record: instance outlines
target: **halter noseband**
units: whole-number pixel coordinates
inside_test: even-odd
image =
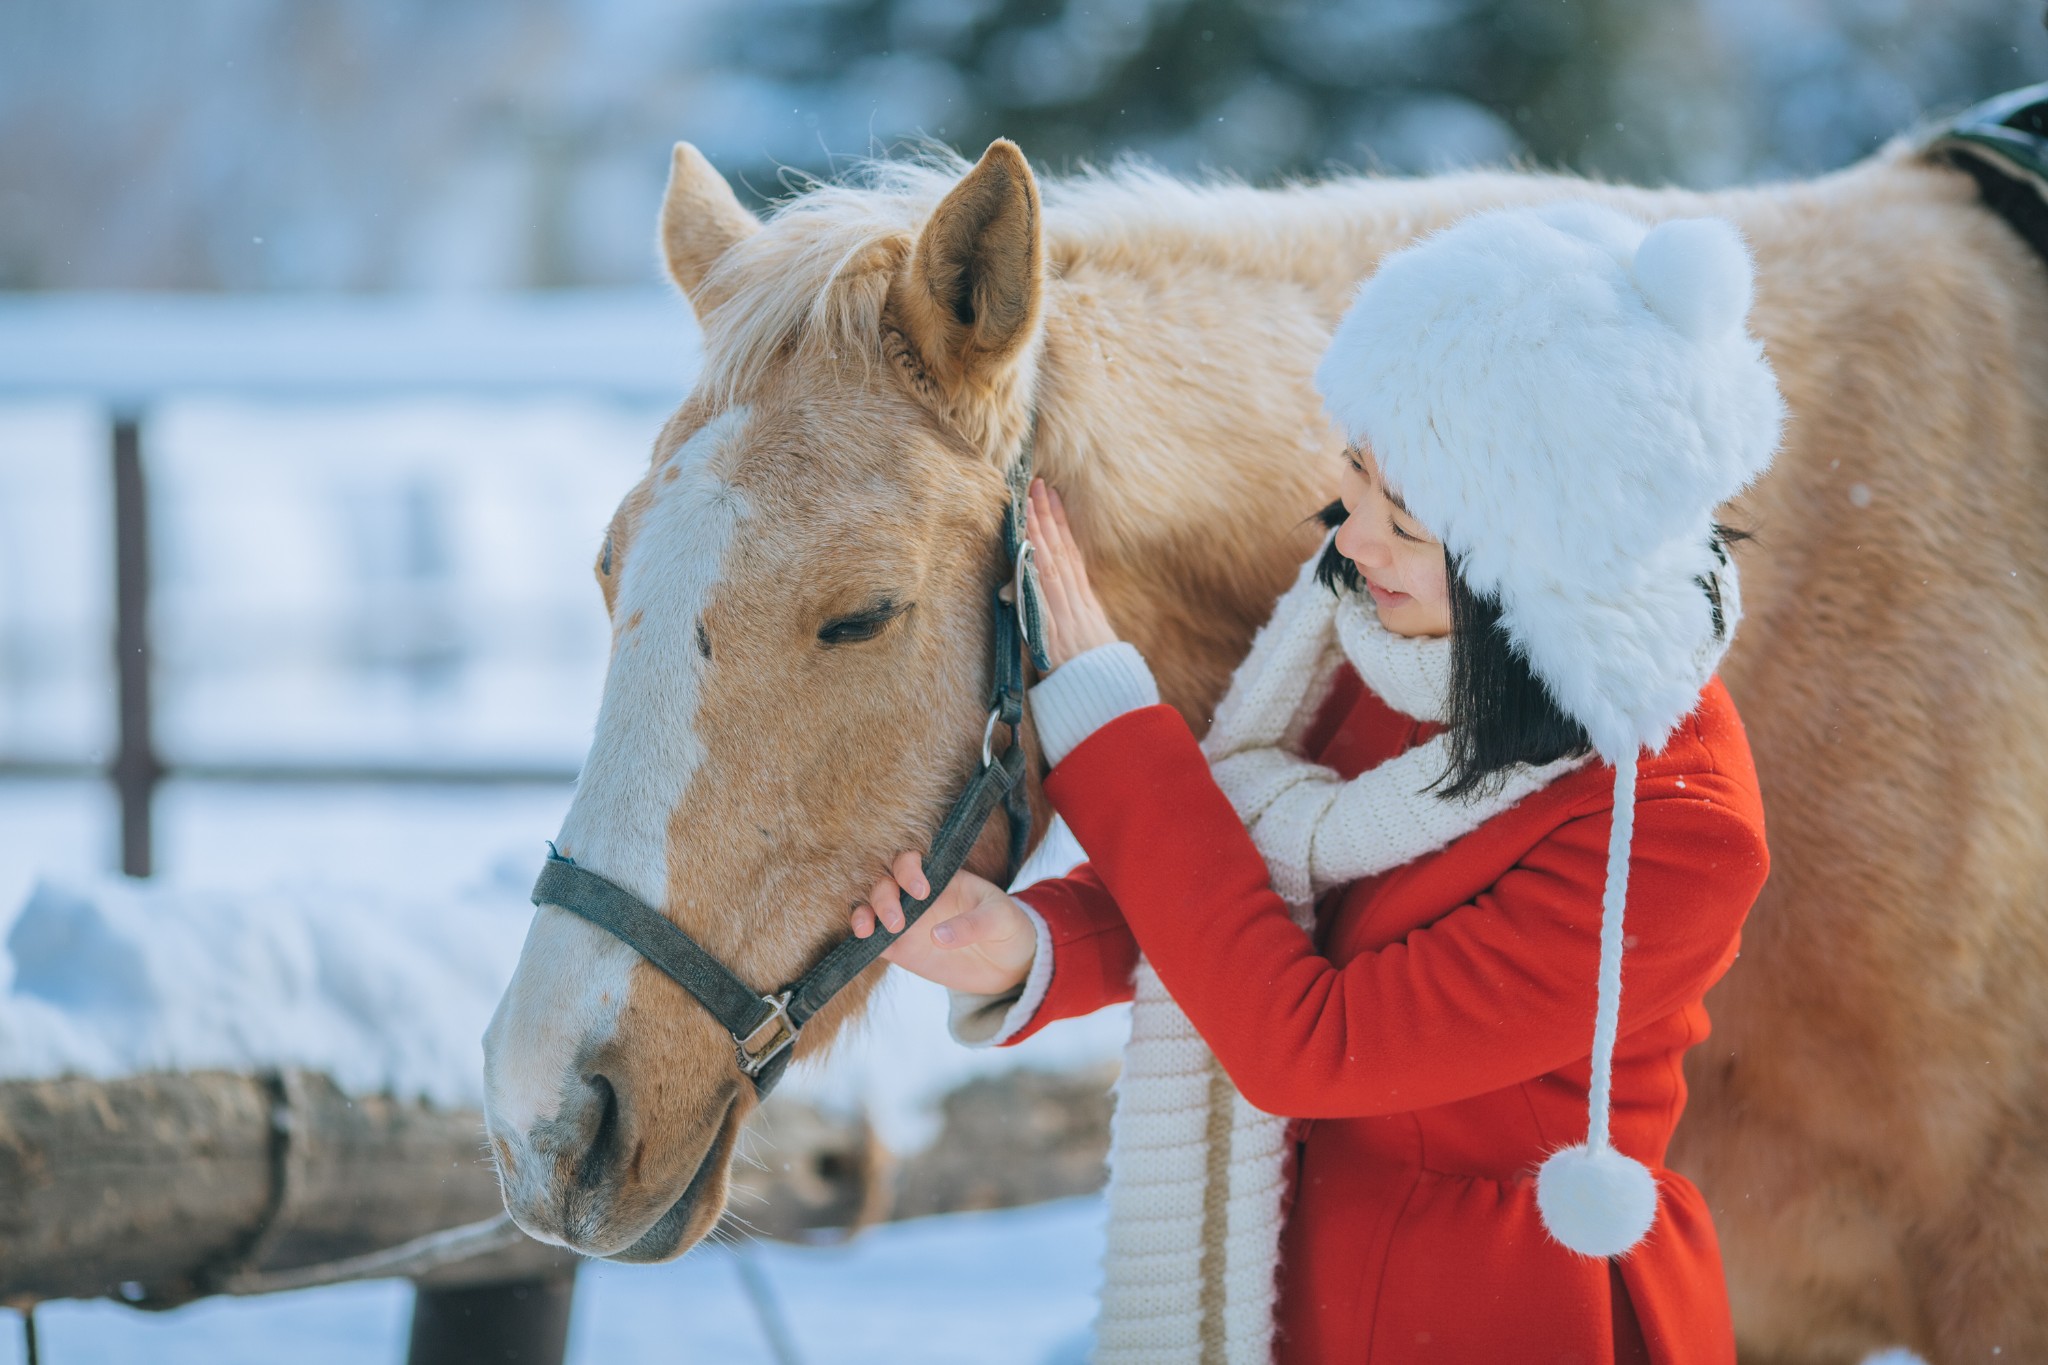
[[[732,1035],[739,1069],[764,1099],[783,1075],[802,1027],[901,935],[878,924],[869,938],[845,937],[806,972],[774,993],[760,994],[674,923],[616,884],[560,855],[550,844],[550,854],[531,896],[534,905],[558,905],[618,937],[695,998]],[[1021,727],[1024,705],[1023,651],[1028,650],[1040,671],[1050,667],[1043,648],[1042,599],[1025,527],[1025,500],[1032,475],[1034,430],[1029,430],[1007,478],[1009,498],[1003,524],[1003,545],[1011,576],[994,594],[991,705],[981,744],[981,764],[945,817],[923,862],[931,894],[902,904],[906,930],[928,909],[963,865],[990,816],[1000,804],[1010,824],[1006,883],[1021,865],[1031,831]],[[999,754],[992,748],[996,725],[1006,726],[1008,736]]]

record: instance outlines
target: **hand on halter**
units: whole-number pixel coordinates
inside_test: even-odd
[[[1061,497],[1042,481],[1033,479],[1027,502],[1027,534],[1038,570],[1045,608],[1045,650],[1054,668],[1091,649],[1115,642],[1118,638],[1090,584],[1084,556],[1072,537]]]
[[[948,989],[997,996],[1020,984],[1029,973],[1036,947],[1035,929],[1019,905],[996,885],[965,871],[958,872],[930,908],[881,956]],[[905,920],[900,897],[906,888],[917,899],[930,893],[917,851],[899,853],[890,873],[876,882],[867,902],[853,908],[850,925],[856,938],[871,937],[878,920],[893,932],[903,932]]]

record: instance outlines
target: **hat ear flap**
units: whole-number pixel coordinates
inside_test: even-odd
[[[1753,269],[1747,249],[1737,230],[1721,217],[1673,220],[1653,228],[1638,246],[1632,269],[1634,281],[1649,307],[1681,334],[1698,341],[1712,340],[1742,328],[1753,298]]]

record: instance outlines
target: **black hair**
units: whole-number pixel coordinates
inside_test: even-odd
[[[1435,787],[1439,796],[1448,800],[1499,789],[1508,770],[1519,764],[1539,766],[1592,751],[1586,729],[1564,712],[1502,625],[1499,598],[1472,590],[1447,549],[1446,564],[1451,626],[1451,663],[1446,728],[1451,753],[1449,769]],[[1364,586],[1355,566],[1331,542],[1317,566],[1316,578],[1333,592],[1359,592]],[[1718,576],[1709,575],[1697,580],[1709,601],[1716,636],[1725,636]],[[1721,565],[1728,564],[1727,545],[1750,538],[1746,533],[1715,523],[1711,547]],[[1322,509],[1317,517],[1328,530],[1341,525],[1348,516],[1340,500]]]

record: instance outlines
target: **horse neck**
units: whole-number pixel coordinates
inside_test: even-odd
[[[1334,496],[1342,438],[1326,421],[1309,375],[1356,283],[1388,249],[1482,207],[1602,190],[1566,178],[1486,173],[1413,181],[1361,180],[1287,191],[1157,186],[1062,236],[1056,223],[1044,343],[1037,376],[1040,470],[1066,497],[1093,579],[1118,630],[1146,653],[1167,700],[1200,732],[1258,626],[1321,534],[1310,518]]]

